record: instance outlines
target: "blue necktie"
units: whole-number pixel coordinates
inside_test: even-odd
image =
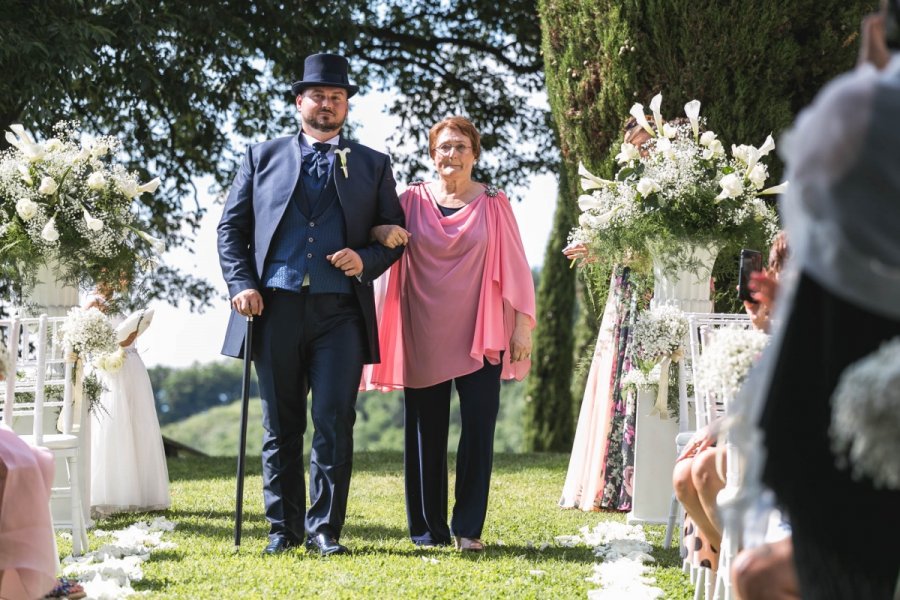
[[[320,142],[313,143],[314,152],[309,155],[307,167],[307,172],[316,179],[320,179],[327,175],[329,168],[329,163],[327,155],[332,145]]]

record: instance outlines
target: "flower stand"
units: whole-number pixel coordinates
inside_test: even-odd
[[[676,455],[675,436],[691,427],[686,418],[651,416],[657,391],[654,387],[639,389],[637,397],[634,487],[632,511],[627,516],[628,523],[664,523],[668,521],[673,491],[672,476]],[[712,312],[710,277],[718,251],[717,245],[686,245],[675,249],[657,248],[652,257],[654,270],[654,292],[650,308],[665,304],[675,306],[685,312]],[[677,262],[681,267],[673,269],[672,265]],[[669,385],[679,385],[674,381]]]

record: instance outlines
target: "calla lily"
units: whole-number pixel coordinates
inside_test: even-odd
[[[596,176],[591,173],[584,167],[583,163],[579,163],[578,174],[582,177],[581,184],[583,190],[588,191],[611,185],[615,185],[615,182],[603,179]]]
[[[657,93],[651,100],[650,107],[654,117],[654,121],[656,125],[658,131],[663,132],[663,119],[661,113],[661,107],[662,97],[661,93]]]
[[[138,195],[146,192],[151,193],[155,192],[158,188],[161,182],[160,178],[157,177],[144,184],[137,187]]]
[[[699,113],[701,104],[698,100],[694,99],[685,104],[684,109],[685,113],[689,120],[694,134],[695,140],[698,139],[699,133]]]
[[[789,184],[788,180],[780,184],[766,189],[758,193],[761,195],[769,195],[782,194],[787,191]]]
[[[347,156],[351,151],[350,147],[343,149],[335,149],[334,151],[336,156],[338,156],[340,160],[342,172],[345,178],[345,179],[349,177],[348,173],[347,160]]]
[[[41,234],[42,239],[48,242],[56,242],[59,238],[59,233],[56,228],[55,221],[55,217],[49,219],[43,228]]]
[[[44,195],[52,195],[58,191],[58,185],[52,177],[46,176],[42,178],[42,179],[38,189],[38,192]]]
[[[664,137],[671,140],[676,137],[677,133],[677,129],[673,126],[668,123],[664,123],[662,126],[662,132]]]
[[[33,181],[30,174],[28,167],[22,164],[18,164],[17,169],[22,176],[22,180],[28,185],[33,185]]]
[[[763,145],[759,149],[759,157],[765,156],[771,152],[775,147],[775,143],[773,138],[771,134],[767,136],[767,137]]]
[[[87,209],[83,209],[83,214],[86,224],[89,230],[94,231],[99,231],[103,229],[104,224],[103,220],[94,217],[89,213]]]
[[[165,245],[163,241],[150,235],[145,232],[140,230],[134,229],[137,235],[151,246],[156,252],[160,254],[165,251]]]
[[[15,147],[31,162],[35,162],[42,159],[45,154],[45,150],[42,145],[35,142],[27,133],[21,124],[14,124],[10,126],[11,132],[5,133],[5,138],[11,145]]]
[[[637,123],[652,136],[655,137],[656,133],[650,125],[645,116],[643,105],[639,103],[635,103],[630,109],[629,114],[636,119]]]
[[[582,212],[593,209],[597,209],[601,207],[601,202],[595,197],[592,195],[587,194],[583,195],[580,195],[578,199],[578,204],[579,208]]]

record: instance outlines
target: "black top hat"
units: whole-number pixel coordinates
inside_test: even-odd
[[[349,83],[348,74],[349,67],[347,58],[339,55],[322,53],[310,55],[305,59],[303,79],[292,83],[292,93],[297,97],[305,88],[316,86],[344,88],[347,92],[349,98],[358,92],[358,86]]]

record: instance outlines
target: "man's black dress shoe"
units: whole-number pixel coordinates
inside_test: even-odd
[[[338,543],[336,539],[328,534],[324,533],[319,533],[315,534],[311,534],[307,536],[306,545],[307,550],[313,552],[317,552],[322,556],[327,556],[341,554],[350,554],[349,549]]]
[[[282,536],[278,536],[272,539],[263,551],[263,555],[275,555],[283,553],[299,545],[297,542],[289,538]]]

